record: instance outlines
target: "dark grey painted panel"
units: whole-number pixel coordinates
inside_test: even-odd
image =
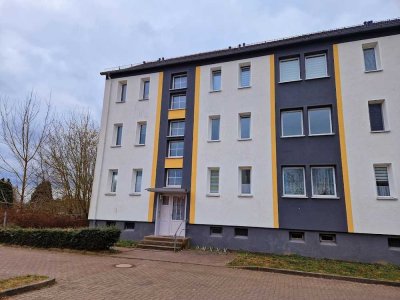
[[[279,228],[332,231],[347,232],[347,224],[344,197],[337,113],[332,44],[316,44],[282,50],[275,53],[276,75],[276,92],[277,168],[279,204]],[[327,53],[328,78],[323,78],[284,83],[279,83],[279,59],[287,57],[300,56],[300,62],[301,78],[305,78],[305,55],[320,52]],[[337,195],[338,199],[311,199],[311,171],[310,167],[320,165],[335,166]],[[307,199],[282,198],[283,191],[282,170],[284,166],[304,166],[306,170],[306,183]],[[332,111],[332,126],[334,135],[324,136],[308,136],[308,120],[307,107],[330,106]],[[280,115],[282,110],[299,108],[303,109],[303,119],[304,137],[281,138],[281,120]]]
[[[123,240],[132,240],[139,241],[141,240],[145,237],[143,236],[154,235],[155,229],[155,223],[143,222],[133,222],[131,223],[135,223],[135,228],[132,230],[125,230],[125,222],[123,221],[116,221],[116,227],[120,229],[121,231],[120,239]],[[92,228],[95,227],[105,227],[107,221],[103,220],[90,220],[89,226]]]
[[[254,228],[248,228],[248,238],[238,238],[234,236],[234,227],[227,226],[223,226],[223,233],[221,237],[210,236],[210,225],[196,225],[188,224],[186,235],[191,238],[191,245],[223,248],[246,251],[267,253],[284,254],[297,254],[303,256],[365,262],[388,262],[400,265],[400,251],[388,248],[388,236],[379,235],[341,233],[336,233],[336,244],[320,243],[319,236],[320,232],[312,231],[305,231],[305,238],[304,242],[294,241],[289,241],[289,234],[290,230],[280,229]]]

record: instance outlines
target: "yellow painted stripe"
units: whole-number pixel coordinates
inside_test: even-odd
[[[197,165],[198,143],[198,125],[199,121],[200,89],[200,66],[196,67],[195,82],[195,86],[194,109],[193,132],[192,158],[192,168],[191,173],[192,171],[191,183],[190,202],[190,206],[189,223],[194,225],[195,219],[195,207],[196,187]]]
[[[275,106],[275,66],[274,55],[270,55],[270,117],[271,139],[271,149],[272,177],[273,211],[274,221],[274,228],[279,228],[278,200],[277,179],[277,166],[276,143],[276,129]]]
[[[350,187],[348,168],[347,154],[345,134],[344,126],[343,105],[341,86],[338,46],[337,44],[333,45],[334,63],[335,76],[336,94],[337,101],[338,119],[339,126],[340,146],[342,164],[343,180],[345,196],[346,213],[347,219],[348,228],[348,232],[354,232],[354,228],[352,210]]]
[[[169,120],[178,119],[184,119],[186,114],[186,110],[184,109],[180,109],[176,110],[169,110],[168,113],[168,118]]]
[[[165,161],[165,168],[168,169],[172,168],[176,169],[179,168],[179,169],[183,168],[183,158],[166,158]]]
[[[160,124],[161,108],[162,98],[163,76],[163,72],[160,72],[159,74],[157,104],[156,112],[155,127],[154,139],[153,156],[152,168],[151,183],[151,187],[155,187],[156,180],[157,166],[158,148],[159,140]],[[154,205],[155,199],[154,198],[155,194],[151,191],[149,196],[148,213],[148,221],[151,222],[153,221],[153,217]]]

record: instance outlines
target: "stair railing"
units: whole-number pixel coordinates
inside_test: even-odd
[[[187,220],[182,220],[177,229],[174,235],[174,252],[176,252],[176,244],[178,232],[184,221],[185,223],[186,221]],[[180,232],[178,233],[180,233],[184,230],[186,229],[182,228]]]

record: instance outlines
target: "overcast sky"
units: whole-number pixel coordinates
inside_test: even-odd
[[[161,1],[141,0],[137,1],[99,0],[33,0],[29,1],[17,0],[0,0],[0,95],[6,95],[13,98],[23,98],[33,88],[41,98],[47,98],[51,91],[53,105],[59,111],[80,107],[89,108],[97,119],[100,116],[105,78],[98,74],[105,68],[156,59],[162,56],[166,58],[233,46],[243,42],[251,43],[357,24],[367,20],[383,20],[400,16],[400,0],[313,0],[291,1],[233,0]]]

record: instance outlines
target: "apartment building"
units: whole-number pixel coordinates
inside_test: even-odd
[[[371,262],[384,261],[400,264],[400,88],[400,19],[379,22],[366,22],[362,25],[332,30],[250,45],[241,45],[221,50],[149,62],[101,72],[106,77],[100,137],[89,217],[92,226],[115,225],[123,229],[122,239],[140,240],[147,235],[189,237],[192,245],[275,253],[296,253],[300,255]]]

